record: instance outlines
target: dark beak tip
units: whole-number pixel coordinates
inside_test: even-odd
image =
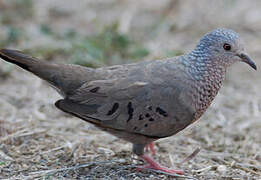
[[[256,64],[252,63],[254,64],[250,63],[248,63],[253,69],[257,71],[257,67]]]
[[[245,62],[248,64],[255,70],[257,70],[257,68],[256,64],[252,61],[250,62]]]
[[[247,63],[249,65],[254,69],[257,70],[257,67],[255,63],[254,64],[254,60],[253,62],[250,57],[246,54],[242,53],[240,56],[243,62]]]
[[[256,64],[253,68],[257,71],[257,67]]]

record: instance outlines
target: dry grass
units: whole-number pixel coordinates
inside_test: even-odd
[[[5,78],[0,78],[0,179],[137,179],[234,179],[261,179],[261,120],[261,97],[260,93],[261,85],[260,77],[261,73],[252,71],[244,64],[239,64],[230,69],[224,86],[207,113],[198,121],[184,131],[175,136],[157,141],[156,146],[157,154],[154,159],[167,166],[185,170],[185,176],[176,177],[158,172],[145,170],[137,173],[135,166],[144,163],[131,153],[131,144],[100,131],[91,125],[63,113],[56,109],[53,104],[59,97],[57,93],[36,77],[15,67],[11,68],[1,61],[0,70]],[[100,31],[103,25],[119,20],[121,31],[128,32],[135,38],[140,40],[151,52],[146,58],[164,57],[168,51],[175,49],[174,53],[191,49],[202,34],[216,26],[228,26],[239,31],[245,39],[249,53],[259,66],[261,42],[259,28],[259,24],[254,23],[256,19],[261,18],[258,14],[258,5],[243,4],[241,8],[235,1],[231,1],[229,8],[234,7],[233,14],[242,15],[241,20],[247,23],[234,22],[225,16],[232,14],[225,11],[218,17],[212,15],[222,10],[224,5],[216,5],[212,13],[207,10],[203,13],[198,10],[191,11],[188,19],[185,12],[179,9],[190,8],[188,1],[172,1],[174,10],[167,7],[168,0],[155,4],[142,0],[143,6],[139,5],[136,1],[123,1],[111,0],[94,3],[90,1],[70,7],[69,0],[62,4],[58,1],[35,1],[33,8],[34,18],[28,17],[26,12],[24,17],[19,17],[15,13],[12,19],[9,14],[3,14],[8,17],[4,22],[3,30],[0,35],[0,40],[4,38],[8,32],[7,27],[17,25],[27,37],[20,36],[18,32],[11,33],[14,42],[5,46],[21,49],[33,49],[32,53],[43,46],[49,47],[43,52],[37,52],[36,55],[53,58],[57,61],[67,57],[60,49],[71,47],[67,40],[55,39],[53,35],[44,35],[38,32],[37,27],[43,24],[47,24],[61,34],[66,28],[75,27],[81,35],[91,34],[96,30]],[[202,28],[195,24],[194,12],[206,23]],[[17,8],[11,4],[16,2],[4,1],[0,3],[0,7]],[[127,19],[120,19],[122,13],[121,9],[130,10],[124,15]],[[249,7],[256,15],[241,12]],[[44,33],[50,33],[46,28]],[[212,17],[211,24],[208,18]],[[130,18],[131,22],[125,22]],[[246,18],[252,16],[256,18]]]

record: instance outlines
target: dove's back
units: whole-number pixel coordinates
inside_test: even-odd
[[[145,144],[153,139],[161,138],[173,135],[186,127],[193,121],[195,114],[195,110],[188,86],[192,84],[193,80],[184,70],[184,65],[179,60],[180,56],[178,59],[170,59],[149,61],[145,61],[138,63],[100,68],[95,70],[95,74],[96,78],[91,81],[85,83],[72,94],[66,98],[57,102],[56,105],[59,109],[93,123],[99,127],[119,137],[123,138],[136,144]]]

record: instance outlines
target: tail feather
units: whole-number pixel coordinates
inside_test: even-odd
[[[35,64],[35,60],[34,58],[24,54],[21,52],[16,50],[2,49],[0,51],[0,57],[6,61],[17,65],[22,68],[28,71],[32,71],[30,69],[30,65],[31,67],[34,62]]]
[[[70,94],[84,83],[87,81],[92,79],[93,74],[93,69],[83,67],[76,65],[71,65],[53,64],[42,61],[16,50],[4,49],[0,49],[0,58],[8,62],[15,64],[24,69],[34,74],[42,79],[47,81],[53,86],[64,96]]]

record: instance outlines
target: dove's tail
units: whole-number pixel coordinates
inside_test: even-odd
[[[17,65],[24,69],[33,73],[33,67],[37,65],[42,63],[40,62],[34,58],[27,55],[21,52],[16,50],[2,49],[0,51],[0,57],[6,61]]]
[[[86,79],[93,71],[92,69],[79,66],[75,65],[71,65],[53,64],[42,61],[16,50],[4,49],[0,49],[0,57],[6,61],[17,65],[22,68],[34,74],[42,79],[47,81],[59,91],[62,95],[66,96],[66,94],[70,93],[83,84],[86,80]]]

